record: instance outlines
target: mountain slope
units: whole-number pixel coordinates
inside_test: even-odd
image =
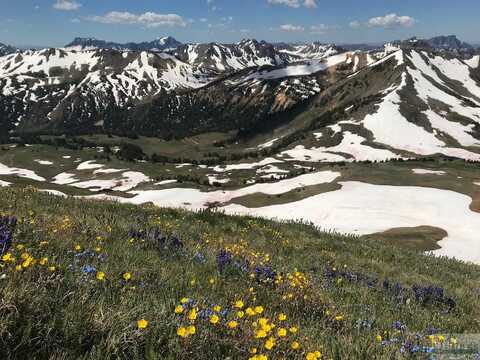
[[[168,53],[127,51],[104,49],[85,50],[55,49],[22,52],[0,57],[0,122],[5,129],[16,132],[79,133],[107,132],[120,135],[139,134],[147,136],[180,137],[212,131],[233,132],[232,141],[281,128],[282,142],[277,142],[274,150],[283,151],[283,156],[314,161],[377,160],[439,154],[479,161],[480,93],[479,55],[469,56],[433,48],[423,40],[411,39],[386,45],[383,51],[343,52],[341,48],[317,44],[292,47],[248,40],[235,44],[185,44]],[[300,141],[296,138],[303,130],[308,141]],[[296,123],[294,127],[288,128],[288,123]]]
[[[480,71],[477,57],[464,61],[457,58],[411,49],[401,49],[379,61],[364,68],[354,75],[334,85],[318,96],[308,113],[318,112],[325,108],[332,109],[340,114],[334,123],[324,127],[316,126],[317,141],[314,147],[306,148],[298,142],[293,149],[284,152],[284,156],[290,156],[297,159],[308,159],[337,161],[346,160],[381,160],[397,157],[425,156],[439,154],[471,160],[480,161]],[[332,144],[332,135],[335,139]]]
[[[47,49],[39,51],[28,51],[0,58],[0,86],[2,94],[0,105],[3,110],[0,121],[6,129],[31,130],[64,128],[91,128],[96,123],[102,120],[102,111],[110,104],[124,106],[141,101],[165,91],[196,88],[202,86],[210,80],[203,75],[194,72],[192,67],[165,53],[137,52],[121,52],[113,50],[88,50],[84,51],[53,49]]]
[[[0,189],[0,211],[7,216],[0,218],[3,237],[12,242],[2,256],[0,272],[2,307],[2,325],[0,329],[0,357],[5,359],[86,357],[100,360],[114,356],[122,358],[209,359],[248,359],[253,348],[271,358],[305,359],[314,357],[315,351],[320,351],[324,358],[391,359],[408,357],[421,358],[462,348],[462,354],[474,357],[478,349],[463,343],[463,339],[441,334],[476,333],[480,331],[478,300],[479,267],[444,258],[428,256],[389,244],[376,237],[368,239],[325,233],[304,224],[275,222],[254,218],[232,217],[214,211],[192,212],[56,197],[28,189]],[[267,341],[273,343],[269,350],[264,347]]]
[[[259,42],[252,39],[247,39],[235,44],[221,44],[217,43],[201,44],[186,44],[178,47],[172,54],[182,61],[190,64],[197,70],[201,70],[216,73],[230,72],[256,66],[270,66],[283,65],[291,61],[291,56],[277,52],[273,45],[263,41]]]
[[[0,57],[3,56],[13,53],[16,51],[17,51],[17,49],[11,46],[0,43]]]
[[[314,42],[309,44],[303,45],[295,45],[285,46],[279,47],[279,52],[289,54],[293,56],[298,57],[305,59],[320,59],[334,55],[340,53],[345,52],[345,50],[332,44],[323,44],[319,42]]]

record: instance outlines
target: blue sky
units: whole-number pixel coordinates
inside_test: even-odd
[[[414,36],[427,37],[443,34],[455,34],[465,41],[480,43],[480,23],[477,18],[480,13],[480,1],[476,0],[256,0],[0,0],[0,42],[21,46],[63,46],[77,36],[90,37],[121,42],[151,40],[158,37],[171,35],[184,42],[200,42],[211,41],[234,42],[244,38],[255,38],[270,41],[314,41],[345,43],[375,43]]]

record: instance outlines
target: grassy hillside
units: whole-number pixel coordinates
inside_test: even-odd
[[[461,333],[480,333],[480,267],[428,256],[384,243],[380,240],[341,236],[322,232],[305,224],[276,222],[242,217],[231,217],[215,212],[190,213],[181,211],[61,198],[39,193],[32,189],[9,188],[0,190],[0,210],[2,216],[15,216],[18,224],[4,217],[0,220],[0,253],[12,234],[12,245],[4,253],[0,262],[0,359],[114,359],[358,359],[424,358],[439,352],[461,352]]]

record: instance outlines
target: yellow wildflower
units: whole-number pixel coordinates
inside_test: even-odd
[[[6,253],[6,254],[2,256],[1,260],[5,262],[15,262],[15,258],[13,257],[11,253]]]
[[[214,314],[214,316],[213,314],[210,318],[210,323],[215,325],[218,324],[218,323],[220,320],[218,316]]]
[[[235,308],[240,309],[242,309],[244,306],[244,302],[241,300],[239,300],[235,302]]]
[[[196,327],[192,325],[190,325],[187,329],[189,335],[194,335],[196,332]]]
[[[335,315],[335,320],[338,321],[340,321],[344,319],[345,318],[341,315],[337,315],[336,317]]]
[[[256,314],[262,314],[264,310],[265,309],[261,306],[256,306],[254,310]]]
[[[298,332],[298,328],[293,326],[294,327],[290,327],[289,330],[292,334],[294,334]]]
[[[48,263],[48,259],[47,257],[43,257],[39,262],[40,265],[44,266]]]
[[[229,321],[227,324],[227,326],[231,329],[235,329],[238,325],[238,323],[237,322],[232,320],[233,321]]]
[[[278,329],[278,336],[281,337],[285,337],[287,334],[287,330],[285,328],[282,328]]]
[[[184,309],[182,305],[179,305],[175,307],[175,314],[179,314],[183,313]]]
[[[80,245],[76,244],[78,245],[75,245],[74,249],[77,251],[81,251],[81,249],[82,249]]]
[[[249,316],[255,316],[255,312],[252,308],[248,307],[246,310],[246,314]]]
[[[261,329],[256,332],[255,336],[257,339],[264,338],[267,336],[267,332],[265,330]]]
[[[281,312],[278,316],[279,321],[285,321],[287,318],[288,317],[284,314],[282,313]]]
[[[376,341],[378,342],[382,342],[382,336],[381,335],[377,335],[375,338]]]
[[[185,304],[185,303],[189,302],[189,299],[185,297],[181,299],[180,302],[181,304]]]
[[[55,266],[52,266],[48,267],[48,269],[50,272],[54,272],[56,269],[56,267]]]
[[[238,319],[239,318],[243,318],[245,314],[244,311],[238,311],[237,314]]]
[[[125,281],[127,281],[131,280],[132,277],[131,273],[127,272],[122,275],[122,276]]]
[[[187,336],[188,335],[187,333],[187,329],[184,327],[179,327],[177,330],[177,335],[183,338]]]
[[[148,326],[148,321],[144,319],[142,319],[137,321],[137,325],[138,329],[142,330],[147,328]]]
[[[190,321],[195,321],[197,318],[197,312],[195,308],[193,309],[189,312],[189,313],[188,317]]]
[[[29,256],[22,264],[22,267],[26,268],[30,266],[31,265],[33,265],[35,261],[33,257]]]
[[[104,281],[105,279],[105,273],[100,271],[98,273],[97,271],[96,278],[96,279],[100,281]]]
[[[221,306],[217,305],[216,304],[213,308],[214,311],[216,312],[220,312],[221,310]]]
[[[265,343],[265,345],[264,345],[267,350],[270,350],[275,346],[275,342],[274,338],[269,338]]]
[[[292,342],[291,347],[294,351],[295,350],[299,349],[300,345],[297,341],[293,341],[295,342]]]

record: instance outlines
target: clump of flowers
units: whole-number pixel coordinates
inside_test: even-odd
[[[13,231],[16,225],[17,221],[16,217],[10,216],[0,217],[0,257],[7,253],[11,246],[13,241]]]
[[[321,359],[318,350],[308,352],[305,345],[308,341],[301,340],[298,325],[290,322],[286,313],[271,313],[266,307],[253,303],[249,305],[242,299],[236,299],[226,306],[221,306],[217,304],[211,304],[207,301],[197,301],[185,297],[172,309],[177,318],[177,336],[182,339],[192,338],[199,331],[209,331],[221,338],[222,342],[227,341],[235,342],[235,346],[245,353],[251,353],[249,359],[265,359],[279,355],[303,356],[310,359]]]

